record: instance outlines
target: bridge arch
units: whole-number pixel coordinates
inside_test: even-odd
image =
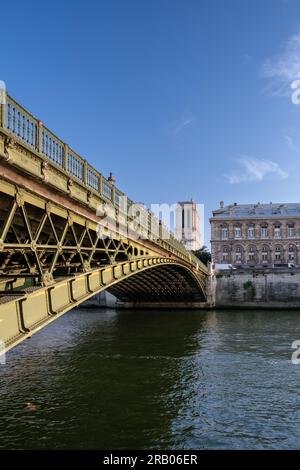
[[[162,264],[157,266],[153,266],[127,277],[111,286],[106,289],[120,300],[126,302],[206,302],[205,290],[203,281],[198,277],[187,266],[174,263],[170,264]]]
[[[171,258],[154,256],[142,258],[109,265],[83,273],[78,273],[57,281],[53,284],[34,288],[30,287],[21,291],[15,292],[13,296],[2,297],[0,307],[0,320],[1,324],[0,339],[5,346],[5,350],[9,350],[65,313],[102,291],[106,289],[114,294],[121,300],[130,301],[134,300],[152,303],[159,302],[184,302],[205,302],[205,274],[195,268],[191,268],[188,264]]]

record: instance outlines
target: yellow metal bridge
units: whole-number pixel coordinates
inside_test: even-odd
[[[208,273],[206,267],[191,253],[186,250],[154,215],[141,205],[136,205],[109,181],[7,94],[5,103],[0,105],[0,319],[0,340],[3,346],[1,350],[8,350],[61,315],[103,290],[107,289],[119,299],[137,304],[160,304],[181,303],[186,306],[192,303],[206,302],[205,282]]]

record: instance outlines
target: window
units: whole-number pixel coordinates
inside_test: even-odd
[[[266,249],[264,248],[262,251],[262,261],[264,262],[268,261],[268,253]]]
[[[104,183],[103,186],[103,194],[106,198],[111,199],[112,195],[112,191],[110,186],[106,183]]]
[[[242,258],[242,252],[241,247],[236,247],[236,249],[235,258],[236,262],[241,262]]]
[[[263,238],[267,238],[268,236],[268,231],[267,227],[262,227],[261,230],[261,237]]]
[[[274,230],[274,238],[281,238],[281,231],[280,227],[275,227]]]
[[[276,261],[280,261],[281,259],[281,251],[280,247],[276,247],[275,250],[275,259]]]
[[[295,253],[294,248],[293,246],[290,246],[288,252],[288,258],[290,261],[294,261],[295,257]]]
[[[115,195],[115,204],[120,207],[121,203],[121,199],[120,194],[116,192]]]
[[[250,261],[254,261],[255,257],[255,252],[253,247],[250,247],[248,255],[248,260]]]
[[[295,237],[295,227],[291,226],[289,226],[288,229],[288,236],[289,238],[294,237]]]
[[[241,238],[241,227],[235,227],[235,238]]]
[[[253,227],[249,227],[248,230],[248,238],[254,238],[255,236],[255,228]]]
[[[222,228],[221,231],[221,238],[223,239],[227,239],[228,237],[228,229],[226,228]]]
[[[185,217],[186,225],[185,223],[186,228],[191,228],[191,209],[190,207],[186,207],[185,210]]]
[[[226,247],[223,247],[222,260],[225,262],[227,262],[229,258],[228,247],[224,246]]]

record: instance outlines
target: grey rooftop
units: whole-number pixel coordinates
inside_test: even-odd
[[[221,207],[218,209],[213,211],[213,215],[212,219],[239,218],[253,218],[262,217],[266,218],[291,217],[300,217],[300,203],[271,203],[265,204],[261,203],[251,204],[237,204],[236,203]]]

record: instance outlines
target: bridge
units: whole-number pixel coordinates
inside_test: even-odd
[[[123,302],[132,302],[136,305],[158,305],[206,303],[206,291],[205,284],[208,273],[207,268],[175,238],[163,223],[141,204],[136,204],[114,185],[113,177],[107,179],[10,96],[6,95],[0,110],[0,340],[5,351],[15,346],[51,322],[101,291],[106,289]]]

